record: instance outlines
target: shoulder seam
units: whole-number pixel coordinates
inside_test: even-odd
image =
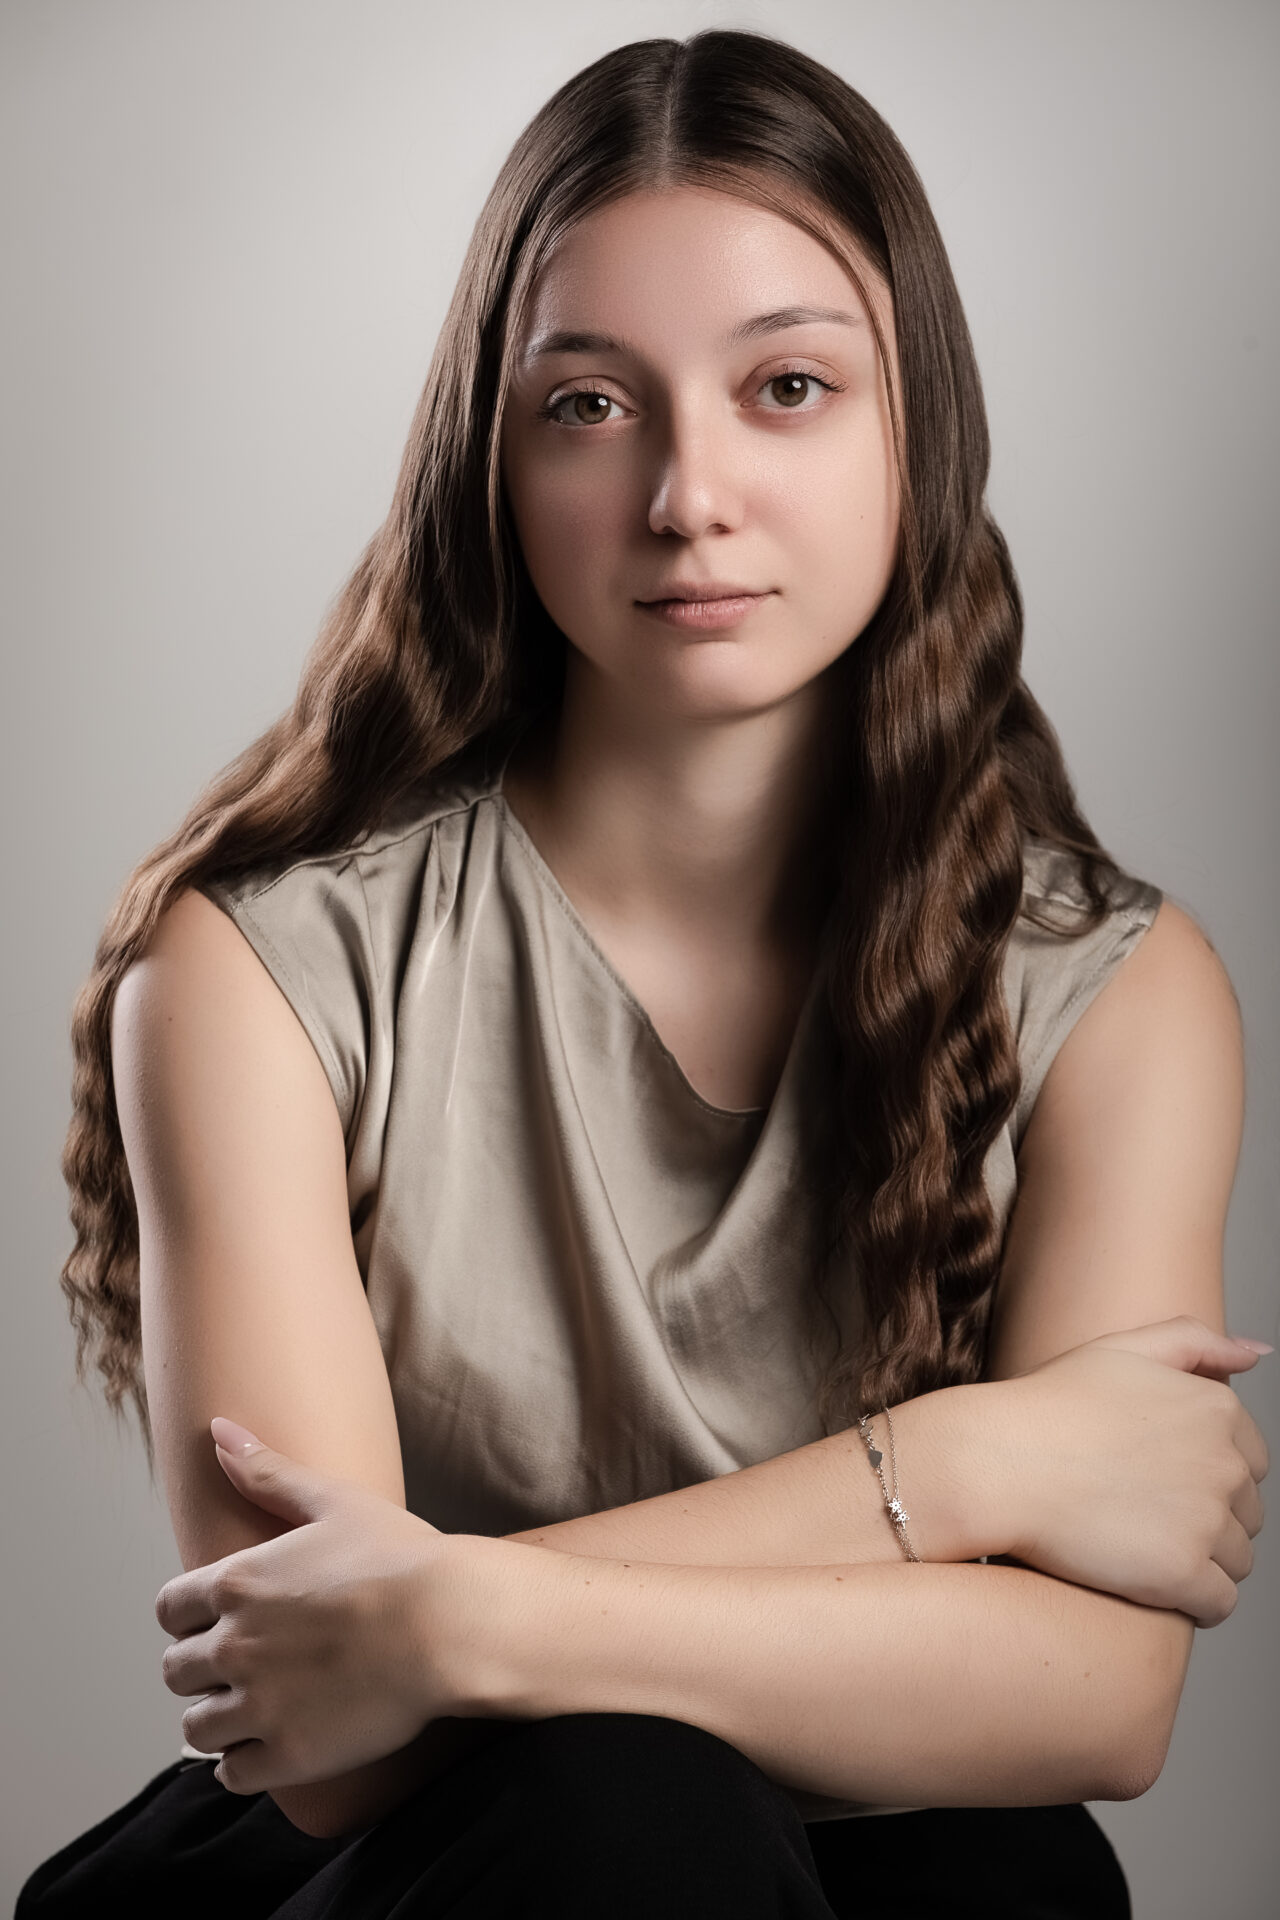
[[[1110,918],[1127,922],[1126,927],[1116,930],[1116,935],[1101,953],[1094,956],[1093,962],[1055,1015],[1049,1031],[1045,1033],[1037,1050],[1023,1065],[1023,1080],[1029,1080],[1054,1035],[1060,1028],[1070,1011],[1110,964],[1120,939],[1136,926],[1148,930],[1153,921],[1143,914],[1124,908],[1114,910]]]
[[[449,818],[471,810],[481,802],[493,798],[490,793],[479,793],[453,806],[446,806],[417,822],[411,827],[387,840],[379,840],[375,846],[353,845],[335,850],[332,854],[305,856],[293,862],[282,872],[244,896],[243,904],[260,899],[293,874],[309,867],[324,867],[339,861],[350,861],[355,864],[363,893],[364,881],[358,865],[363,857],[395,847]]]
[[[318,1020],[310,999],[268,932],[256,915],[247,912],[248,902],[242,902],[232,908],[232,917],[238,921],[242,913],[252,923],[261,942],[273,957],[284,979],[288,981],[300,1004],[306,1007],[309,1016],[308,1035],[314,1040],[317,1035],[323,1044],[326,1067],[331,1076],[331,1084],[336,1094],[340,1088],[345,1098],[345,1080],[333,1052],[322,1022]]]

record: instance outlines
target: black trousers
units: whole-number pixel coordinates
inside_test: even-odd
[[[322,1841],[295,1829],[267,1794],[233,1796],[213,1778],[213,1761],[176,1762],[154,1777],[131,1801],[37,1867],[20,1892],[14,1920],[83,1920],[116,1906],[134,1920],[463,1920],[642,1920],[687,1916],[703,1920],[964,1920],[1132,1920],[1126,1880],[1105,1833],[1083,1804],[1010,1808],[942,1808],[804,1824],[790,1801],[746,1755],[703,1728],[660,1716],[605,1712],[510,1722],[508,1733],[459,1760],[390,1815],[359,1835]]]

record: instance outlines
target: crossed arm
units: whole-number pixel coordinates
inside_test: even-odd
[[[1239,1017],[1226,975],[1192,920],[1166,903],[1152,929],[1082,1018],[1051,1067],[1022,1147],[1018,1196],[1002,1270],[986,1383],[924,1396],[895,1409],[899,1466],[921,1566],[903,1563],[858,1436],[843,1434],[691,1488],[492,1542],[486,1633],[503,1652],[501,1689],[482,1712],[647,1711],[695,1720],[737,1745],[783,1785],[886,1804],[1007,1804],[1135,1795],[1162,1767],[1191,1647],[1192,1621],[1015,1566],[966,1564],[1005,1549],[996,1475],[977,1447],[991,1386],[1097,1334],[1186,1312],[1222,1327],[1222,1235],[1242,1124]],[[237,929],[200,895],[176,903],[118,995],[114,1044],[118,1098],[142,1229],[143,1328],[149,1402],[183,1566],[202,1566],[280,1529],[235,1493],[211,1457],[208,1418],[226,1412],[293,1457],[405,1502],[390,1388],[349,1242],[342,1137],[327,1082],[306,1034]],[[272,1790],[285,1813],[309,1832],[349,1832],[395,1806],[457,1746],[486,1737],[483,1720],[434,1722],[411,1747],[332,1783]]]

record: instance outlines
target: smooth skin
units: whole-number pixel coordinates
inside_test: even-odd
[[[263,1691],[288,1663],[270,1603],[276,1558],[241,1551],[289,1532],[292,1634],[348,1606],[346,1694],[422,1670],[422,1715],[602,1710],[655,1698],[655,1670],[680,1681],[664,1711],[702,1719],[782,1779],[889,1803],[994,1804],[1141,1793],[1162,1767],[1195,1628],[1226,1616],[1251,1565],[1266,1447],[1225,1378],[1256,1358],[1223,1341],[1222,1238],[1243,1120],[1242,1040],[1231,983],[1194,920],[1171,902],[1059,1049],[1024,1139],[987,1382],[907,1401],[893,1413],[922,1567],[903,1564],[858,1439],[840,1435],[690,1489],[496,1541],[443,1535],[407,1514],[391,1391],[350,1241],[342,1131],[325,1072],[292,1009],[232,922],[198,893],[173,903],[117,994],[112,1041],[118,1105],[140,1215],[143,1343],[157,1451],[186,1574],[161,1592],[166,1684],[191,1698],[183,1727],[198,1746],[233,1745],[220,1775],[234,1792],[267,1789],[307,1832],[347,1832],[395,1806],[484,1721],[443,1720],[373,1762],[343,1742],[325,1660]],[[557,328],[610,334],[631,349],[522,359],[501,429],[504,482],[534,585],[571,642],[562,724],[508,768],[507,799],[694,1086],[716,1105],[751,1106],[770,1099],[812,963],[817,910],[795,856],[811,820],[810,746],[827,668],[872,613],[891,572],[897,513],[882,373],[856,287],[834,256],[785,220],[722,195],[682,189],[617,202],[575,228],[542,278],[523,348]],[[674,579],[727,579],[771,590],[743,627],[709,637],[671,629],[634,605]],[[854,314],[730,342],[741,321],[803,303]],[[214,1452],[212,1416],[237,1420],[268,1444],[244,1460]],[[320,1723],[329,1698],[334,1728],[282,1757],[287,1728]],[[1137,1351],[1055,1355],[1133,1327]],[[574,385],[609,401],[572,400],[553,421],[538,412]],[[985,1552],[1013,1552],[1041,1566],[965,1564]],[[1143,1446],[1155,1415],[1176,1446]],[[800,365],[833,391],[781,377]]]
[[[696,1089],[714,1105],[748,1108],[771,1098],[812,968],[822,904],[804,893],[809,864],[795,854],[823,830],[812,742],[828,690],[822,676],[876,611],[893,571],[899,510],[886,386],[867,312],[847,271],[804,231],[727,195],[685,191],[631,197],[580,223],[537,286],[502,427],[502,473],[526,564],[542,602],[572,643],[555,750],[539,739],[509,764],[503,790],[602,948],[635,991]],[[715,579],[769,593],[739,627],[711,634],[674,629],[636,605],[678,581]],[[741,323],[784,307],[823,307],[850,317],[783,327],[726,345]],[[635,351],[543,352],[549,335],[584,328],[633,345]],[[891,305],[881,291],[878,317],[892,348]],[[547,419],[541,409],[580,389]]]

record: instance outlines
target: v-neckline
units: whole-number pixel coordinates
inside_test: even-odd
[[[732,1109],[714,1104],[699,1092],[660,1033],[642,1001],[604,951],[508,801],[502,782],[516,743],[511,742],[490,780],[488,797],[496,803],[499,816],[539,881],[553,896],[581,944],[635,1015],[687,1094],[700,1109],[718,1119],[738,1123],[763,1123],[773,1110],[791,1073],[816,998],[825,958],[830,923],[823,929],[818,954],[770,1101],[763,1105]]]

